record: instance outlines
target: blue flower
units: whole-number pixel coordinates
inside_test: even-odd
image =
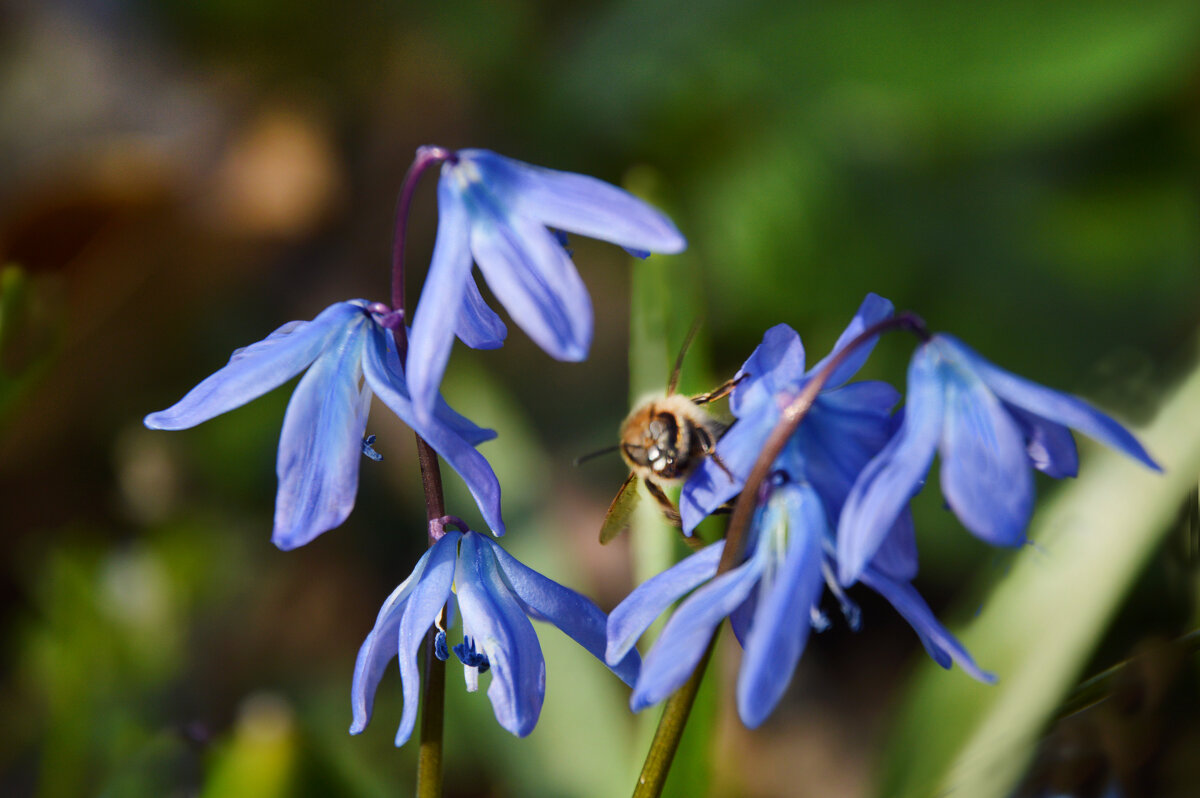
[[[702,519],[740,493],[743,484],[782,413],[806,385],[841,350],[868,327],[893,315],[892,302],[869,293],[828,356],[806,371],[805,354],[799,335],[784,323],[770,329],[738,373],[740,380],[730,397],[730,408],[737,420],[716,445],[716,458],[706,458],[686,483],[679,498],[683,527],[689,534]],[[869,380],[846,384],[867,360],[875,342],[871,341],[861,346],[834,371],[787,447],[805,463],[805,479],[812,482],[826,504],[831,518],[836,518],[855,478],[868,460],[884,446],[893,431],[892,410],[900,396],[889,384]]]
[[[436,397],[432,417],[422,423],[414,413],[391,331],[380,324],[385,307],[357,300],[331,305],[310,322],[290,322],[259,342],[234,352],[228,364],[201,382],[173,407],[146,416],[144,423],[149,429],[187,429],[257,398],[307,369],[297,386],[285,414],[277,460],[278,487],[272,541],[283,550],[299,547],[344,521],[354,506],[368,411],[373,393],[423,438],[463,477],[491,530],[503,535],[499,484],[487,460],[473,447],[496,436],[493,431],[478,427]]]
[[[805,468],[794,456],[781,456],[768,497],[754,514],[745,561],[726,573],[715,576],[725,541],[709,546],[636,588],[609,616],[607,657],[610,663],[626,655],[657,616],[690,590],[692,594],[677,608],[646,657],[631,697],[631,707],[635,712],[669,697],[693,672],[719,622],[727,616],[744,650],[737,686],[738,713],[746,727],[755,728],[769,716],[785,692],[812,628],[825,629],[829,623],[820,610],[820,599],[827,584],[838,598],[852,627],[858,627],[858,611],[834,581],[833,539],[825,504],[814,485],[789,475]],[[979,669],[963,646],[942,626],[906,578],[874,564],[863,570],[862,581],[889,601],[913,627],[930,655],[946,669],[955,662],[977,680],[992,681],[995,677]]]
[[[717,625],[727,615],[745,651],[738,682],[738,711],[745,725],[755,728],[771,713],[785,690],[812,628],[829,625],[818,607],[826,586],[835,594],[850,625],[857,628],[859,612],[837,583],[833,526],[858,473],[887,443],[896,425],[891,412],[900,395],[884,382],[846,382],[862,367],[875,342],[867,341],[838,366],[775,463],[770,491],[755,512],[742,564],[714,578],[725,543],[715,543],[640,586],[615,609],[609,618],[609,659],[623,656],[660,613],[688,592],[695,591],[680,605],[646,658],[630,703],[635,711],[662,700],[682,684],[695,667]],[[686,530],[738,494],[783,411],[815,375],[866,328],[893,315],[891,302],[869,293],[830,354],[807,371],[801,338],[786,324],[771,328],[738,373],[744,375],[731,395],[730,406],[737,420],[716,445],[717,458],[707,458],[684,486],[679,503]],[[917,572],[917,553],[911,517],[906,511],[898,514],[860,580],[885,598],[907,619],[933,658],[945,668],[956,662],[973,677],[988,682],[994,677],[978,668],[961,644],[941,626],[911,583]]]
[[[1031,467],[1057,478],[1076,475],[1079,460],[1069,426],[1159,471],[1141,444],[1119,423],[1074,397],[1038,385],[994,366],[954,337],[938,333],[917,348],[908,370],[908,394],[901,424],[891,442],[862,470],[844,506],[838,528],[839,577],[844,584],[852,583],[875,554],[890,527],[921,487],[936,450],[941,455],[940,484],[948,505],[972,534],[996,546],[1022,545],[1035,498]]]
[[[398,655],[404,701],[402,719],[394,742],[402,746],[413,732],[419,702],[420,672],[417,656],[422,640],[448,600],[455,596],[463,625],[463,643],[453,648],[464,665],[468,691],[476,690],[479,673],[490,670],[492,677],[488,692],[498,723],[509,732],[522,737],[530,733],[538,720],[545,692],[545,665],[538,640],[529,618],[551,622],[595,656],[604,659],[606,616],[592,601],[524,566],[487,537],[474,532],[449,531],[422,556],[412,574],[388,597],[358,654],[352,689],[353,734],[362,733],[369,721],[376,691],[388,663]],[[612,670],[629,685],[636,679],[640,661],[636,650],[621,657]],[[439,630],[436,649],[440,658],[448,657],[443,630]]]
[[[492,291],[518,325],[551,356],[564,361],[583,361],[590,348],[593,321],[590,297],[559,235],[562,230],[608,241],[645,255],[649,252],[678,253],[687,243],[668,217],[623,190],[591,177],[536,167],[480,149],[460,150],[443,164],[438,187],[439,224],[430,268],[415,315],[406,368],[418,417],[425,418],[432,408],[455,335],[472,348],[494,348],[503,344],[506,326],[484,301],[471,274],[473,262],[477,263]]]

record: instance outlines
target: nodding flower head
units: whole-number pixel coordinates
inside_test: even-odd
[[[332,305],[312,320],[287,323],[263,340],[234,352],[228,364],[201,382],[171,408],[145,416],[148,428],[174,430],[189,428],[257,398],[304,371],[285,413],[277,460],[278,488],[272,541],[282,549],[292,549],[343,523],[355,504],[359,467],[363,456],[379,457],[364,434],[372,395],[377,396],[423,438],[462,476],[493,533],[504,534],[499,485],[493,470],[475,446],[496,436],[453,411],[438,394],[433,399],[433,412],[423,421],[416,416],[389,324],[394,316],[382,305],[356,300]]]
[[[771,714],[786,690],[812,629],[822,631],[831,624],[819,607],[826,587],[835,595],[851,628],[859,626],[859,610],[837,584],[833,541],[827,506],[815,487],[803,478],[802,465],[793,460],[777,470],[766,497],[754,514],[744,561],[726,573],[716,575],[725,541],[712,544],[636,588],[609,616],[607,654],[610,662],[625,656],[654,620],[680,598],[691,593],[677,608],[646,657],[630,701],[635,712],[664,699],[681,686],[695,668],[719,623],[727,616],[744,650],[737,685],[738,713],[746,727],[755,728]],[[889,601],[913,627],[930,655],[945,668],[955,662],[977,680],[993,681],[992,675],[980,670],[964,647],[939,623],[903,571],[883,560],[866,568],[862,581]],[[912,546],[911,540],[897,539],[895,546]],[[915,549],[907,557],[915,563]]]
[[[471,273],[477,263],[491,290],[517,324],[552,357],[568,361],[584,360],[590,347],[593,319],[590,298],[563,242],[563,231],[616,243],[645,258],[650,252],[678,253],[687,243],[667,216],[623,190],[592,177],[533,166],[479,148],[446,153],[438,186],[439,223],[432,260],[416,311],[407,362],[407,372],[417,412],[423,417],[431,412],[455,335],[472,348],[494,348],[502,345],[507,332],[504,323],[484,301]]]
[[[935,451],[941,455],[940,484],[948,505],[972,534],[993,545],[1014,546],[1023,544],[1034,498],[1032,468],[1056,478],[1076,475],[1078,459],[1071,427],[1159,471],[1159,467],[1127,429],[1080,399],[1036,384],[997,367],[950,335],[937,333],[917,348],[908,370],[908,391],[901,424],[889,444],[867,464],[853,486],[839,521],[838,542],[842,582],[852,583],[879,548],[887,532],[923,484]]]
[[[480,674],[491,671],[491,683],[487,692],[499,725],[517,736],[529,735],[538,720],[545,692],[545,662],[530,618],[549,621],[603,662],[607,616],[590,600],[526,567],[491,540],[475,532],[447,531],[421,558],[411,576],[388,597],[359,652],[352,689],[353,734],[361,733],[369,722],[377,687],[390,661],[398,655],[404,703],[401,723],[395,739],[398,746],[409,740],[415,724],[420,692],[420,672],[417,656],[422,640],[449,600],[455,603],[462,620],[464,641],[451,649],[463,664],[467,690],[476,691]],[[627,684],[633,684],[641,662],[635,650],[618,659],[611,669]],[[435,640],[435,655],[444,660],[450,656],[443,629],[439,628]]]

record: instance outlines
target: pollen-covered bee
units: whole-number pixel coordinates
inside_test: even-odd
[[[608,543],[628,527],[630,517],[638,498],[637,484],[640,478],[653,498],[657,501],[669,523],[678,528],[681,523],[679,511],[663,490],[663,486],[680,484],[696,469],[705,457],[715,457],[715,444],[725,430],[725,425],[710,416],[701,406],[729,395],[739,380],[729,380],[710,392],[689,398],[675,393],[684,356],[695,332],[694,326],[684,343],[669,379],[666,394],[647,398],[632,411],[620,427],[618,450],[631,471],[610,506],[601,529],[600,543]]]

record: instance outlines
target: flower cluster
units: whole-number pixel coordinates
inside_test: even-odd
[[[948,505],[971,533],[993,545],[1020,546],[1032,510],[1034,469],[1057,478],[1076,474],[1078,459],[1070,429],[1076,429],[1154,468],[1158,467],[1127,429],[1085,403],[999,369],[948,334],[929,335],[919,323],[908,324],[921,338],[909,368],[906,398],[883,381],[853,381],[883,330],[899,326],[890,301],[869,294],[829,355],[808,369],[800,336],[783,323],[768,330],[739,373],[729,401],[734,422],[681,489],[680,514],[685,534],[733,501],[755,503],[745,535],[710,545],[637,587],[608,617],[588,599],[519,563],[490,538],[449,517],[430,521],[430,547],[384,604],[359,653],[352,687],[353,734],[365,729],[386,667],[397,657],[405,704],[395,744],[407,742],[415,726],[420,688],[419,647],[433,630],[435,656],[448,660],[447,631],[461,618],[463,641],[453,647],[471,692],[490,671],[489,695],[499,725],[520,737],[533,731],[545,696],[545,664],[531,618],[551,622],[633,687],[631,706],[635,711],[665,699],[692,674],[718,626],[727,616],[744,651],[736,690],[739,713],[746,726],[759,726],[779,703],[811,633],[832,623],[820,609],[827,590],[852,628],[861,614],[844,590],[860,582],[886,599],[910,624],[933,660],[983,681],[993,680],[937,619],[913,586],[919,558],[909,502],[923,486],[935,452],[941,456],[940,485]],[[186,429],[257,398],[303,372],[284,416],[278,454],[273,542],[284,550],[303,545],[346,520],[355,503],[361,456],[381,460],[366,432],[368,409],[376,396],[462,477],[491,533],[504,535],[498,479],[477,447],[496,435],[453,411],[438,392],[455,338],[478,350],[502,346],[508,328],[483,298],[472,272],[477,265],[492,293],[529,337],[554,358],[573,362],[587,357],[593,330],[592,304],[567,247],[567,232],[609,241],[640,257],[682,251],[687,244],[668,217],[626,192],[594,178],[531,166],[484,150],[421,148],[402,192],[399,254],[412,186],[425,168],[440,163],[439,221],[431,264],[410,331],[403,308],[357,300],[335,303],[308,322],[292,322],[242,350],[171,407],[144,419],[154,429]],[[635,646],[655,619],[683,599],[642,663]],[[394,275],[393,303],[403,306],[402,260]],[[769,464],[769,477],[760,485],[748,481]]]
[[[437,192],[440,217],[430,271],[410,330],[404,325],[404,309],[358,300],[335,303],[312,320],[287,323],[263,340],[234,352],[228,364],[201,382],[173,406],[144,418],[151,429],[184,430],[249,402],[304,372],[285,413],[277,460],[278,487],[272,541],[283,550],[299,547],[344,522],[355,504],[361,456],[381,460],[365,431],[372,396],[377,396],[463,478],[487,526],[497,536],[505,534],[497,477],[476,446],[496,436],[453,411],[440,395],[439,386],[455,336],[474,349],[501,347],[508,331],[498,315],[485,303],[471,272],[477,263],[494,295],[537,344],[558,360],[583,360],[592,338],[591,300],[566,247],[567,231],[610,241],[645,259],[651,252],[677,253],[686,247],[685,240],[666,216],[623,190],[590,177],[531,166],[484,150],[450,151],[429,147],[420,149],[414,166],[443,163]],[[489,694],[499,724],[520,737],[529,733],[538,719],[545,689],[544,662],[529,617],[552,622],[596,656],[604,658],[606,617],[591,601],[523,566],[478,532],[439,532],[440,537],[419,561],[412,575],[387,600],[359,655],[353,686],[354,734],[366,727],[376,688],[389,661],[398,654],[405,701],[397,746],[408,740],[415,722],[419,681],[415,651],[439,616],[463,618],[463,643],[454,649],[465,666],[469,690],[475,690],[480,672],[493,673]],[[614,673],[632,685],[641,659],[632,651],[613,666]],[[446,660],[445,628],[439,628],[437,654]]]
[[[711,545],[635,589],[609,616],[609,662],[623,657],[656,618],[687,593],[647,656],[630,702],[635,711],[664,699],[688,678],[720,622],[727,616],[744,649],[737,694],[739,713],[746,726],[757,727],[779,702],[812,629],[829,625],[819,606],[826,588],[836,596],[851,627],[858,627],[860,613],[842,590],[859,581],[882,596],[910,623],[931,657],[945,668],[956,663],[977,680],[994,680],[937,620],[911,583],[917,572],[917,550],[908,502],[921,488],[936,447],[942,454],[941,486],[952,509],[972,532],[992,544],[1021,545],[1032,501],[1031,466],[1055,477],[1074,475],[1077,459],[1069,425],[1157,469],[1140,444],[1120,424],[1077,399],[1034,384],[995,367],[948,335],[932,335],[918,347],[911,367],[904,411],[891,413],[901,396],[888,384],[871,381],[849,382],[870,354],[878,331],[893,314],[891,302],[870,294],[829,355],[807,371],[801,338],[785,324],[772,328],[742,368],[729,404],[736,421],[680,492],[680,507],[685,533],[741,493],[750,472],[785,411],[814,379],[820,392],[772,466],[771,477],[759,491],[744,555],[735,568],[717,573],[725,542]]]

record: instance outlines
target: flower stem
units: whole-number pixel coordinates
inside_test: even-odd
[[[434,626],[427,631],[424,647],[420,735],[416,795],[420,798],[440,798],[443,791],[443,732],[445,663],[433,655],[436,628],[445,626],[446,611],[443,607]],[[440,532],[445,515],[444,496],[437,453],[420,436],[415,435],[429,526],[429,546],[435,543],[440,534],[435,537],[435,529]]]
[[[715,647],[716,637],[715,632],[705,652],[688,680],[670,696],[665,706],[633,794],[634,798],[657,798],[663,790],[669,770],[678,747],[710,658]]]
[[[403,180],[397,206],[392,258],[392,288],[391,303],[393,309],[403,312],[405,307],[404,254],[406,240],[407,222],[411,201],[420,178],[427,169],[448,160],[455,160],[454,154],[445,148],[433,146],[423,146],[418,148],[416,157],[410,167]]]
[[[725,573],[741,562],[749,522],[759,501],[759,493],[788,440],[792,436],[835,370],[857,349],[882,333],[905,328],[927,341],[929,336],[923,321],[914,314],[905,312],[871,325],[830,359],[823,369],[807,382],[799,394],[783,411],[780,419],[766,441],[735,503],[725,535],[725,547],[715,576]],[[688,680],[668,700],[633,794],[634,798],[657,798],[661,793],[715,643],[719,625],[709,642],[708,648]]]
[[[440,798],[443,793],[443,736],[445,664],[434,655],[435,628],[445,626],[446,610],[443,606],[435,626],[427,631],[424,647],[421,706],[420,740],[416,795],[420,798]],[[418,149],[416,158],[404,178],[398,202],[393,248],[392,279],[392,310],[401,316],[392,328],[401,364],[405,362],[407,350],[407,333],[405,319],[405,285],[404,258],[408,213],[419,178],[429,167],[453,158],[453,153],[440,147],[423,146]],[[425,440],[415,435],[425,500],[428,528],[428,545],[432,546],[441,537],[447,519],[438,456]]]

